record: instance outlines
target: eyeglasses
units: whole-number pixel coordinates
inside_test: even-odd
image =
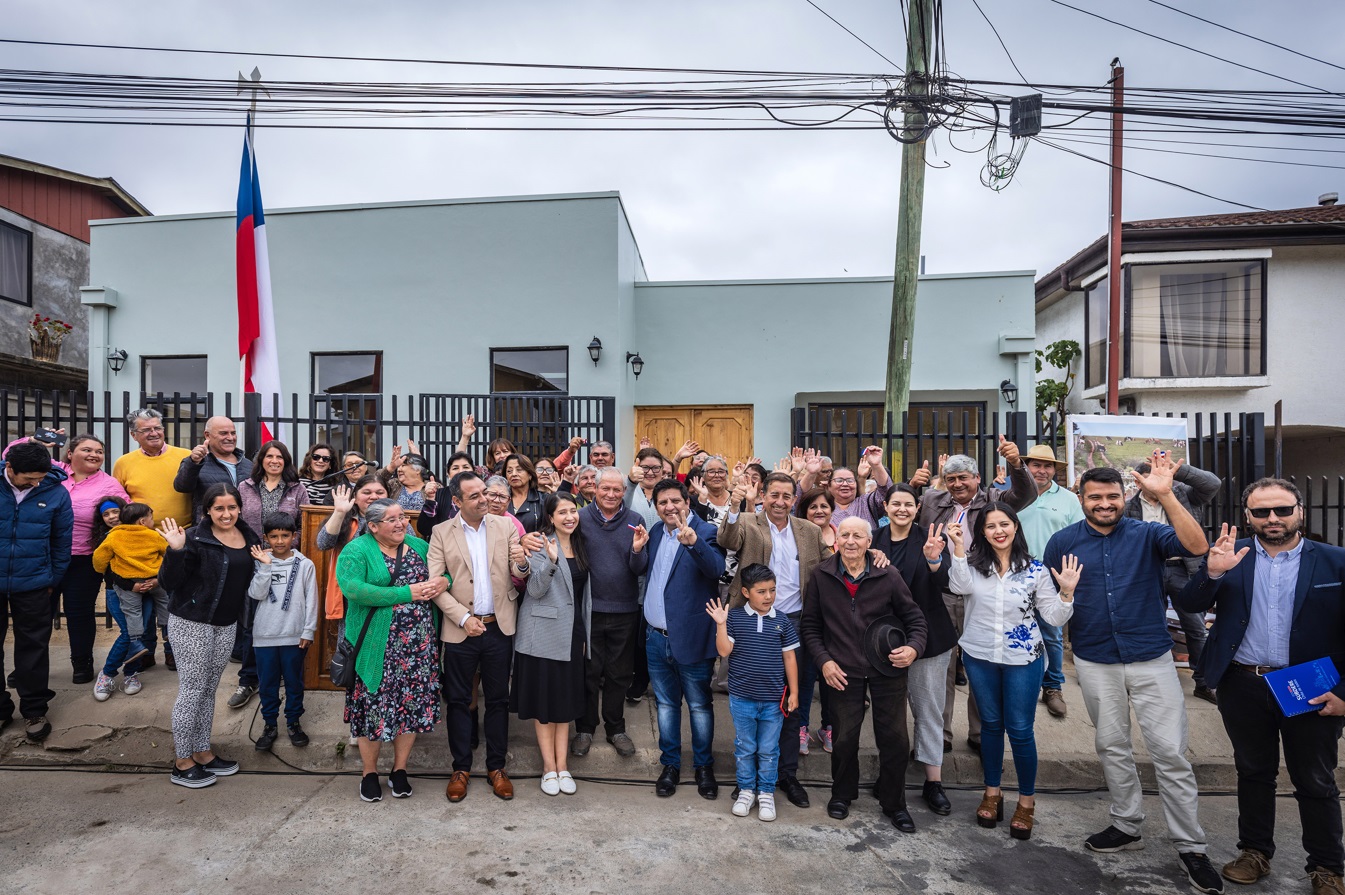
[[[1278,517],[1285,518],[1292,516],[1297,509],[1297,505],[1290,505],[1288,506],[1283,506],[1256,508],[1248,508],[1247,511],[1252,517],[1259,519],[1265,519],[1269,517],[1272,512]]]
[[[163,426],[155,426],[151,427],[141,427],[134,430],[136,434],[142,434],[161,433],[165,431]]]
[[[706,476],[723,476],[727,475],[727,470],[711,469],[709,470],[704,470],[703,475]]]
[[[663,473],[663,468],[661,465],[656,467],[654,466],[646,466],[642,465],[641,468],[646,475],[653,473]]]
[[[496,492],[485,492],[485,498],[489,501],[506,501],[510,495]]]

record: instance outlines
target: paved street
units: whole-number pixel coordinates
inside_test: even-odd
[[[253,893],[346,893],[382,890],[471,892],[582,893],[926,892],[931,893],[1139,893],[1191,891],[1163,834],[1159,805],[1151,799],[1147,849],[1115,855],[1092,855],[1081,847],[1082,834],[1106,826],[1106,801],[1098,795],[1040,795],[1039,826],[1031,842],[1013,842],[1004,825],[993,831],[974,826],[975,793],[953,792],[954,815],[937,819],[915,801],[916,836],[899,835],[881,815],[873,798],[861,798],[847,822],[832,821],[818,805],[804,812],[785,804],[775,824],[731,817],[727,790],[710,803],[685,786],[671,800],[656,799],[650,787],[580,783],[577,796],[547,798],[532,780],[518,780],[518,796],[509,804],[493,797],[483,780],[474,779],[467,800],[455,806],[444,800],[442,779],[413,778],[414,797],[368,805],[357,800],[357,776],[241,774],[200,792],[171,787],[166,775],[26,770],[0,772],[5,809],[0,816],[0,891],[36,895],[94,892]],[[1281,850],[1271,877],[1248,894],[1306,892],[1294,802],[1281,799]],[[1206,797],[1201,804],[1216,864],[1233,857],[1235,802],[1229,797]]]

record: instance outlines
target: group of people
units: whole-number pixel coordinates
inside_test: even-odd
[[[797,773],[815,691],[832,762],[827,814],[843,820],[859,795],[859,729],[870,712],[881,767],[874,795],[899,832],[916,832],[904,782],[911,759],[923,767],[922,801],[935,816],[953,810],[941,780],[960,661],[969,682],[969,743],[982,760],[985,787],[973,817],[987,829],[1004,822],[1003,768],[1006,738],[1018,778],[1009,836],[1029,840],[1035,823],[1036,705],[1064,718],[1062,627],[1068,625],[1076,673],[1111,799],[1111,824],[1083,842],[1098,853],[1142,847],[1142,791],[1132,752],[1132,711],[1153,759],[1170,837],[1193,887],[1219,893],[1225,879],[1251,884],[1270,871],[1280,742],[1298,801],[1313,892],[1343,892],[1341,815],[1334,778],[1345,688],[1314,698],[1315,712],[1284,718],[1260,675],[1324,656],[1345,668],[1345,551],[1303,539],[1303,498],[1289,481],[1260,479],[1242,494],[1248,539],[1226,525],[1211,546],[1194,511],[1213,497],[1219,480],[1157,452],[1132,472],[1141,492],[1127,502],[1119,471],[1089,468],[1071,492],[1056,482],[1061,464],[1044,445],[1025,454],[1001,438],[1005,487],[983,487],[975,459],[957,454],[894,483],[877,448],[867,448],[853,471],[797,448],[770,470],[753,457],[735,465],[688,442],[670,458],[643,444],[629,472],[616,467],[613,446],[572,442],[560,456],[533,461],[502,438],[491,442],[479,467],[469,453],[471,419],[440,483],[412,442],[385,467],[314,444],[297,469],[286,446],[274,440],[246,459],[231,421],[215,417],[193,451],[167,446],[158,414],[145,409],[129,420],[139,448],[103,473],[103,446],[92,436],[73,437],[60,464],[43,444],[25,438],[7,449],[0,500],[0,537],[10,541],[1,593],[16,631],[13,685],[32,741],[48,735],[47,648],[55,596],[64,599],[76,683],[92,679],[92,605],[102,584],[120,633],[95,681],[95,699],[139,691],[138,672],[154,658],[156,626],[179,675],[172,782],[200,788],[239,770],[211,746],[215,692],[231,654],[243,662],[231,706],[262,692],[263,750],[279,737],[280,687],[290,742],[303,746],[303,657],[322,616],[337,621],[355,673],[343,715],[362,756],[361,799],[381,800],[380,747],[392,743],[391,795],[412,795],[407,764],[415,738],[445,720],[452,762],[448,801],[467,797],[478,740],[485,739],[486,782],[498,798],[514,797],[507,766],[509,714],[533,723],[548,797],[577,791],[569,760],[589,753],[599,726],[618,755],[634,755],[623,712],[651,687],[657,708],[660,798],[673,796],[683,781],[682,707],[689,715],[695,790],[716,799],[714,690],[719,664],[734,726],[733,816],[775,820],[777,791],[799,809],[811,804]],[[1239,856],[1218,871],[1210,864],[1187,747],[1187,717],[1166,620],[1169,599],[1180,614],[1200,698],[1218,703],[1238,769]],[[315,538],[331,564],[328,591],[318,594],[314,563],[295,549],[298,506],[320,501],[333,509]],[[0,690],[0,724],[15,712],[9,692]]]

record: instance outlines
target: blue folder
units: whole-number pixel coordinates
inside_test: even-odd
[[[1274,695],[1286,717],[1290,717],[1319,710],[1321,706],[1308,704],[1310,700],[1331,690],[1340,683],[1340,675],[1331,658],[1322,658],[1264,674],[1264,679]]]

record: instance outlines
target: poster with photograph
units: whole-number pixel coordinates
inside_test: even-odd
[[[1125,479],[1127,496],[1133,487],[1132,468],[1150,458],[1154,450],[1167,451],[1174,461],[1187,458],[1188,428],[1186,419],[1159,417],[1094,415],[1070,415],[1067,419],[1068,430],[1067,457],[1069,480],[1071,487],[1085,470],[1105,466],[1117,469]]]

